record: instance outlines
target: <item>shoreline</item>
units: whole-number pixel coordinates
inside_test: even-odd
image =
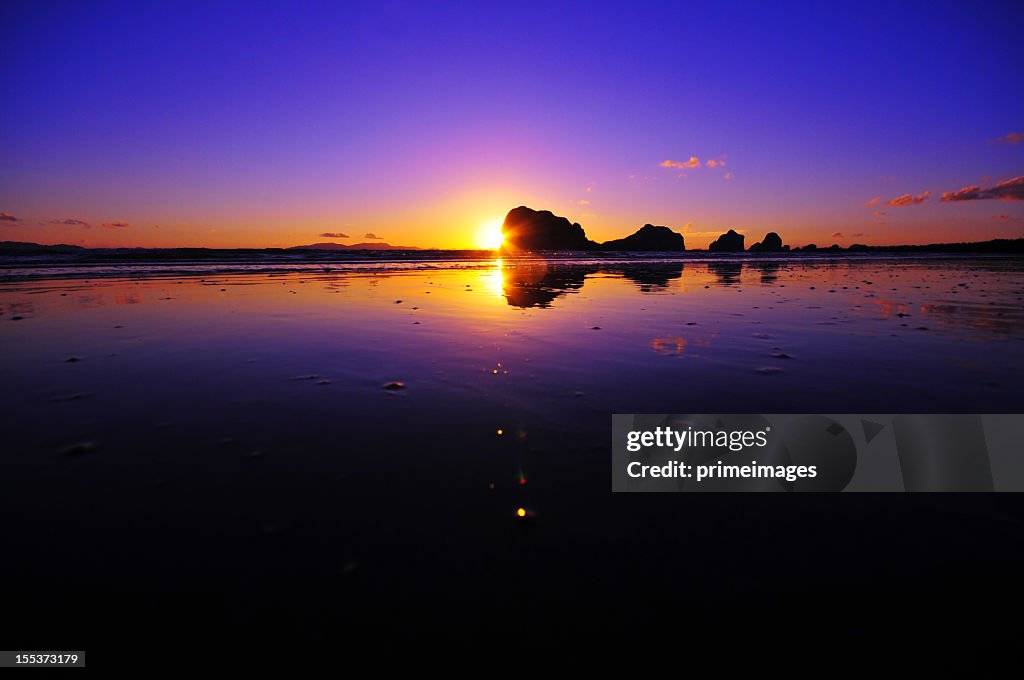
[[[409,253],[400,251],[380,251],[384,256],[372,258],[351,257],[351,253],[309,258],[255,256],[226,258],[215,256],[189,259],[111,258],[82,259],[50,256],[0,256],[0,282],[14,282],[26,280],[137,277],[305,273],[312,275],[416,271],[510,269],[543,265],[554,267],[637,267],[665,265],[704,264],[723,262],[741,264],[816,265],[826,263],[892,263],[983,260],[987,261],[1024,262],[1024,253],[962,252],[853,252],[711,253],[707,251],[688,251],[684,253],[646,253],[629,255],[611,252],[602,254],[559,251],[513,256],[502,255],[480,256],[481,251],[411,251],[417,253],[433,253],[432,257],[409,257]]]

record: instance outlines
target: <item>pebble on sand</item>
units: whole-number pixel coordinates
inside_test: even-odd
[[[387,390],[393,391],[405,389],[406,385],[400,381],[392,381],[385,384],[383,388]]]
[[[58,451],[61,455],[70,456],[78,456],[90,454],[96,452],[96,446],[94,442],[90,441],[81,441],[62,447]]]
[[[784,370],[780,368],[772,366],[764,366],[766,367],[761,367],[755,370],[759,373],[768,375],[780,373]]]
[[[75,356],[70,356],[65,359],[66,364],[67,363],[73,363],[81,361],[81,357]]]

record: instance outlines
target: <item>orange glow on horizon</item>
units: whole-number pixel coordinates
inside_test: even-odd
[[[503,240],[501,215],[506,208],[520,204],[547,210],[582,225],[588,238],[599,242],[627,236],[645,222],[663,224],[684,236],[687,250],[702,250],[730,228],[746,236],[746,248],[773,231],[779,234],[785,244],[798,248],[814,242],[821,249],[834,243],[844,247],[857,243],[875,246],[951,243],[971,241],[1022,237],[1020,220],[1012,205],[993,208],[981,201],[952,204],[930,201],[902,210],[893,207],[882,218],[865,209],[832,220],[795,215],[788,219],[751,215],[739,201],[727,218],[717,212],[663,210],[656,203],[646,209],[610,209],[593,214],[583,213],[567,199],[526,191],[516,192],[485,189],[442,197],[434,202],[397,207],[377,205],[347,214],[332,205],[313,205],[301,212],[264,214],[243,210],[236,213],[225,206],[207,212],[200,209],[178,215],[55,209],[38,212],[11,210],[17,220],[1,222],[4,231],[0,240],[76,245],[88,248],[283,248],[327,242],[346,244],[367,243],[430,249],[500,250]],[[966,219],[961,215],[929,216],[926,211],[950,210],[949,206],[961,211],[974,210],[974,218]],[[117,228],[103,226],[124,224]]]

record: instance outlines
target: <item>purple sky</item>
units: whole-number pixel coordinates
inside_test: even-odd
[[[0,72],[6,98],[0,113],[0,239],[104,245],[284,246],[330,240],[348,244],[370,240],[426,247],[478,247],[510,208],[523,204],[578,220],[596,241],[622,237],[648,221],[683,231],[689,247],[701,247],[727,227],[746,232],[749,243],[776,229],[789,244],[920,243],[1024,236],[1024,187],[1009,181],[1024,175],[1024,93],[1019,76],[1024,60],[1024,7],[1019,3],[792,3],[301,3],[269,9],[248,3],[19,2],[3,3]]]

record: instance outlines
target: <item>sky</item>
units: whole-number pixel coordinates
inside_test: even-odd
[[[621,238],[648,222],[682,231],[689,248],[700,248],[729,227],[747,235],[748,245],[774,230],[792,245],[930,243],[1024,236],[1024,161],[1023,6],[1020,2],[899,3],[467,2],[196,3],[5,1],[0,8],[5,37],[0,46],[0,239],[108,247],[279,247],[328,241],[452,248],[489,246],[507,211],[522,204],[579,221],[593,240]]]

